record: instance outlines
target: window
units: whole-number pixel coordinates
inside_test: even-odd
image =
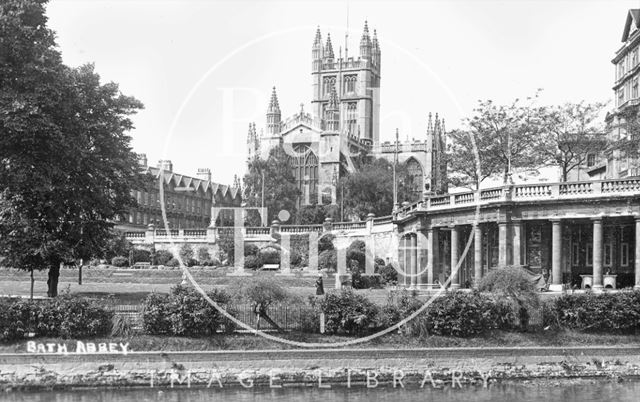
[[[343,84],[344,92],[345,94],[352,93],[356,92],[356,89],[357,75],[348,75],[344,76],[344,86]]]
[[[618,90],[618,106],[621,106],[624,102],[624,87],[623,87]]]
[[[336,83],[336,77],[334,76],[330,76],[328,77],[324,77],[323,80],[323,95],[327,97],[330,93],[332,88],[334,88]]]
[[[350,134],[357,134],[357,102],[347,102],[346,105],[346,110],[344,123],[343,130]]]
[[[622,267],[627,267],[629,263],[629,250],[628,243],[621,243],[621,248],[620,263]]]
[[[298,144],[293,147],[295,155],[290,157],[291,164],[296,182],[302,194],[301,201],[301,205],[314,204],[317,199],[318,177],[318,159],[309,146],[305,144]]]
[[[635,67],[638,63],[638,48],[637,48],[633,50],[632,55],[632,65],[630,66]]]
[[[587,166],[590,167],[594,166],[595,164],[595,154],[588,154],[587,157]]]
[[[593,264],[593,245],[592,243],[588,243],[586,249],[586,265],[588,266],[592,266]]]
[[[604,264],[602,264],[606,267],[610,267],[612,264],[612,253],[611,255],[612,248],[610,243],[606,243],[604,246]]]
[[[618,79],[620,79],[624,76],[625,70],[624,64],[624,60],[623,60],[619,62],[618,67]]]
[[[406,164],[407,170],[411,179],[411,183],[404,183],[409,186],[414,197],[411,201],[421,198],[423,182],[423,173],[421,165],[414,158],[410,158]]]
[[[631,93],[631,98],[634,99],[638,97],[638,77],[635,77],[632,82]]]
[[[579,264],[579,243],[575,242],[573,243],[572,244],[572,249],[571,260],[572,266],[578,266]]]

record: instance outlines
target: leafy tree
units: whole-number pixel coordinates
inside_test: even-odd
[[[373,213],[377,216],[385,216],[391,214],[393,207],[393,163],[381,158],[367,157],[360,162],[360,168],[355,172],[350,173],[341,179],[339,193],[340,198],[344,189],[344,210],[345,218],[350,217],[363,220],[369,213]],[[413,178],[403,164],[398,164],[396,168],[398,187],[398,202],[409,201],[415,201],[422,196],[413,193]]]
[[[509,165],[512,169],[538,167],[544,163],[544,156],[540,149],[543,144],[544,120],[544,108],[535,106],[531,103],[524,105],[517,99],[509,105],[498,105],[489,100],[479,102],[472,117],[466,120],[467,130],[453,133],[450,137],[450,143],[448,151],[449,166],[452,184],[459,186],[471,186],[477,188],[483,179],[498,174],[502,174],[504,183],[508,182]],[[476,160],[473,142],[475,142],[479,155],[481,171],[479,175],[476,169]]]
[[[247,280],[235,283],[232,287],[232,294],[239,298],[250,302],[254,313],[257,317],[256,328],[260,329],[260,320],[263,319],[268,322],[271,326],[281,332],[284,330],[268,315],[268,309],[272,304],[286,301],[292,299],[292,295],[275,279],[271,277],[252,277]]]
[[[602,110],[606,105],[602,103],[581,103],[569,103],[547,109],[545,115],[545,125],[544,146],[540,148],[546,158],[560,167],[562,174],[562,181],[567,181],[568,173],[577,167],[585,164],[589,154],[601,153],[607,149],[608,145],[603,127],[598,123]]]
[[[281,147],[272,148],[267,159],[255,158],[248,163],[248,170],[244,178],[244,200],[249,207],[260,207],[262,200],[263,177],[264,179],[264,205],[268,210],[268,223],[277,218],[280,210],[287,210],[293,218],[297,212],[296,205],[301,194],[296,184],[291,165],[285,150]],[[254,226],[260,226],[260,221],[257,214],[250,213],[248,217],[249,225]]]
[[[142,107],[140,101],[122,95],[114,83],[102,84],[91,64],[72,69],[63,64],[55,43],[54,34],[46,25],[45,0],[8,0],[0,3],[0,132],[0,181],[4,187],[0,203],[0,254],[7,258],[6,264],[17,268],[32,269],[49,268],[49,296],[57,296],[58,265],[63,261],[86,259],[101,253],[102,245],[111,236],[112,220],[136,204],[129,191],[141,184],[136,155],[131,151],[130,137],[125,134],[134,126],[128,116]]]

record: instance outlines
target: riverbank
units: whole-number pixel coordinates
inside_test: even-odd
[[[75,350],[70,347],[67,354],[45,353],[0,353],[0,389],[13,390],[88,387],[143,387],[166,388],[176,387],[257,388],[291,387],[298,386],[323,388],[330,387],[394,387],[449,387],[453,388],[469,386],[486,387],[506,381],[556,381],[582,379],[597,379],[623,381],[640,379],[640,346],[629,347],[611,346],[576,346],[572,347],[543,347],[427,348],[383,349],[385,348],[290,350],[245,350],[178,352],[147,352],[127,350],[126,355],[119,350],[96,353],[71,353]]]

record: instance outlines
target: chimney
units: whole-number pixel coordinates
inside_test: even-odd
[[[172,172],[173,168],[173,166],[171,160],[159,160],[157,168],[170,172]]]
[[[148,162],[146,154],[142,153],[138,154],[137,153],[138,161],[140,167],[146,168]]]
[[[208,168],[198,168],[197,173],[197,177],[202,180],[207,181],[211,181],[212,176],[211,175],[211,170]]]

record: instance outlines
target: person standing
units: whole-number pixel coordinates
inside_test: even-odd
[[[324,295],[323,277],[322,274],[319,274],[318,278],[315,283],[316,291],[316,296],[320,296]]]

